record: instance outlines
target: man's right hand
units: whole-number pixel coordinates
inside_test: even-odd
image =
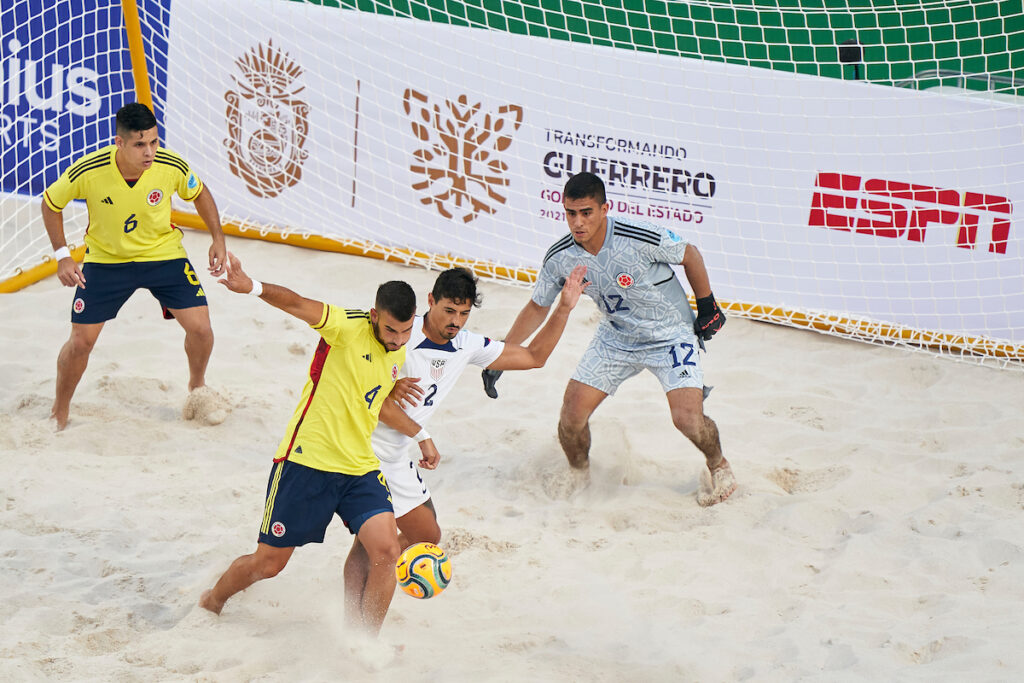
[[[57,271],[59,281],[65,286],[70,287],[79,286],[85,290],[85,279],[79,264],[70,257],[64,257],[58,262]]]
[[[499,370],[493,370],[485,369],[481,372],[484,388],[484,390],[488,397],[495,399],[498,397],[495,384],[502,374],[503,371]]]
[[[218,281],[231,291],[236,293],[247,294],[253,291],[253,280],[243,271],[240,260],[232,253],[228,251],[227,260],[223,278]]]

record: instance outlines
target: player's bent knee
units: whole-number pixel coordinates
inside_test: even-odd
[[[264,579],[272,578],[278,575],[287,565],[289,557],[270,556],[262,558],[258,565],[257,570],[260,577]]]
[[[99,336],[72,333],[68,341],[68,351],[75,355],[89,355],[94,347]]]
[[[588,422],[589,414],[579,412],[563,406],[560,416],[558,427],[559,431],[568,434],[576,434],[583,431]]]
[[[388,567],[393,568],[397,562],[400,554],[400,547],[396,539],[395,543],[375,553],[370,553],[370,558],[371,564],[375,567]]]
[[[704,422],[704,417],[702,413],[689,412],[684,413],[674,413],[672,417],[674,426],[683,434],[689,438],[693,439],[699,435]]]

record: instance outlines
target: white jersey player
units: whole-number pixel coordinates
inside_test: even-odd
[[[703,373],[698,346],[721,328],[725,319],[712,294],[707,271],[698,249],[676,233],[656,225],[609,217],[604,185],[599,177],[587,172],[574,175],[565,185],[563,204],[571,233],[554,243],[546,254],[531,301],[524,307],[506,338],[506,343],[515,343],[528,337],[545,320],[559,282],[573,268],[586,264],[591,285],[587,291],[605,315],[567,387],[558,425],[559,440],[571,466],[580,471],[588,470],[590,441],[589,419],[599,404],[616,390],[622,382],[646,369],[659,378],[669,403],[673,424],[704,454],[709,474],[707,485],[698,497],[698,502],[706,506],[725,500],[737,487],[729,465],[722,453],[716,424],[703,413]],[[695,320],[684,291],[671,266],[681,265],[697,300],[698,312]],[[485,374],[485,387],[490,395],[495,394],[493,380]]]
[[[569,270],[562,286],[559,303],[550,319],[526,347],[496,341],[464,329],[472,307],[479,305],[475,278],[467,269],[455,268],[440,273],[428,298],[428,312],[414,321],[414,331],[406,347],[406,360],[402,370],[402,376],[417,379],[416,400],[399,403],[391,400],[385,402],[372,442],[390,490],[403,548],[413,543],[424,541],[438,543],[440,532],[429,491],[416,465],[433,470],[441,457],[424,427],[468,365],[499,370],[522,370],[542,367],[560,338],[569,315],[586,287],[584,265]]]

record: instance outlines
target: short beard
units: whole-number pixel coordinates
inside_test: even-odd
[[[393,350],[389,348],[387,343],[381,338],[379,326],[377,322],[371,321],[371,326],[373,330],[374,335],[376,339],[386,350],[390,351]]]

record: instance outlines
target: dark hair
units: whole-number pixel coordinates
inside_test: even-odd
[[[596,199],[598,203],[603,205],[606,201],[606,195],[604,183],[597,175],[587,172],[582,172],[573,176],[566,182],[563,192],[563,197],[567,199],[581,199],[592,198]]]
[[[436,280],[432,292],[435,303],[444,298],[449,299],[457,303],[468,302],[479,308],[481,301],[481,297],[477,292],[477,279],[468,269],[461,267],[455,267],[441,273]]]
[[[414,317],[416,308],[416,300],[414,291],[408,283],[396,280],[383,283],[379,287],[376,294],[375,307],[379,310],[385,311],[399,321],[405,321],[410,320]]]
[[[134,102],[122,106],[116,114],[116,134],[124,138],[129,133],[145,131],[157,126],[157,120],[149,108],[142,103]]]

